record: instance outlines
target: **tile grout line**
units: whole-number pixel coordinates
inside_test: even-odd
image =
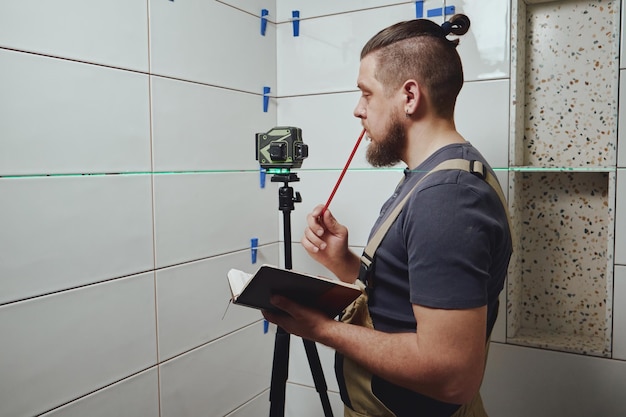
[[[156,267],[157,263],[156,246],[156,221],[155,208],[156,204],[155,193],[155,177],[154,173],[155,169],[154,146],[153,110],[153,80],[152,69],[151,40],[150,1],[146,0],[147,35],[148,79],[148,93],[149,125],[150,160],[152,173],[150,174],[151,196],[152,233],[153,271],[153,284],[154,306],[155,345],[157,381],[157,405],[159,417],[162,415],[161,398],[161,385],[159,343],[159,325],[157,275]]]

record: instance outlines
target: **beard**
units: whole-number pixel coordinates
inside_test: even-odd
[[[391,117],[386,136],[380,142],[375,142],[371,141],[366,152],[366,159],[373,167],[389,167],[394,165],[401,161],[407,144],[407,132],[396,114]]]

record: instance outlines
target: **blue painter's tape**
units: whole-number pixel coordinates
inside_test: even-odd
[[[293,10],[292,13],[293,37],[298,37],[299,35],[300,21],[300,12],[297,10]]]
[[[262,36],[265,36],[266,32],[267,24],[267,19],[268,18],[264,17],[269,15],[269,11],[266,9],[262,9],[261,12],[261,27],[260,31]]]
[[[423,18],[423,9],[424,1],[422,0],[421,1],[417,1],[415,2],[416,14],[416,18]]]
[[[267,86],[264,86],[263,89],[263,110],[264,112],[268,112],[269,102],[269,94],[271,90],[271,88]]]
[[[266,169],[262,168],[260,168],[260,188],[263,189],[265,188],[266,178]]]
[[[251,262],[252,264],[256,264],[257,260],[258,244],[258,238],[251,238],[251,247],[250,245],[251,253]]]
[[[435,17],[442,16],[443,12],[443,9],[441,8],[437,8],[435,9],[431,9],[427,11],[427,17]]]
[[[444,8],[441,8],[431,9],[427,11],[427,17],[436,17],[444,15],[453,15],[455,12],[455,6],[448,6]]]

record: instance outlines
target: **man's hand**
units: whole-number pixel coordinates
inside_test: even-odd
[[[325,327],[337,323],[319,310],[308,308],[296,303],[285,297],[278,295],[274,295],[271,299],[272,304],[285,312],[283,313],[275,313],[265,310],[262,313],[265,319],[277,325],[287,332],[309,340],[318,341],[320,337],[325,332]]]
[[[312,258],[323,265],[327,268],[343,281],[352,283],[356,280],[359,270],[359,258],[349,250],[348,243],[348,229],[337,221],[329,210],[324,211],[323,215],[320,217],[323,209],[323,205],[317,205],[307,217],[307,226],[301,241],[302,245]]]

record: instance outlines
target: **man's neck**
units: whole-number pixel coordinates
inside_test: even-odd
[[[427,122],[415,123],[410,127],[408,134],[408,141],[407,154],[404,160],[409,169],[414,169],[427,159],[430,156],[438,150],[445,146],[456,143],[466,143],[465,139],[457,132],[453,121],[438,119]]]

